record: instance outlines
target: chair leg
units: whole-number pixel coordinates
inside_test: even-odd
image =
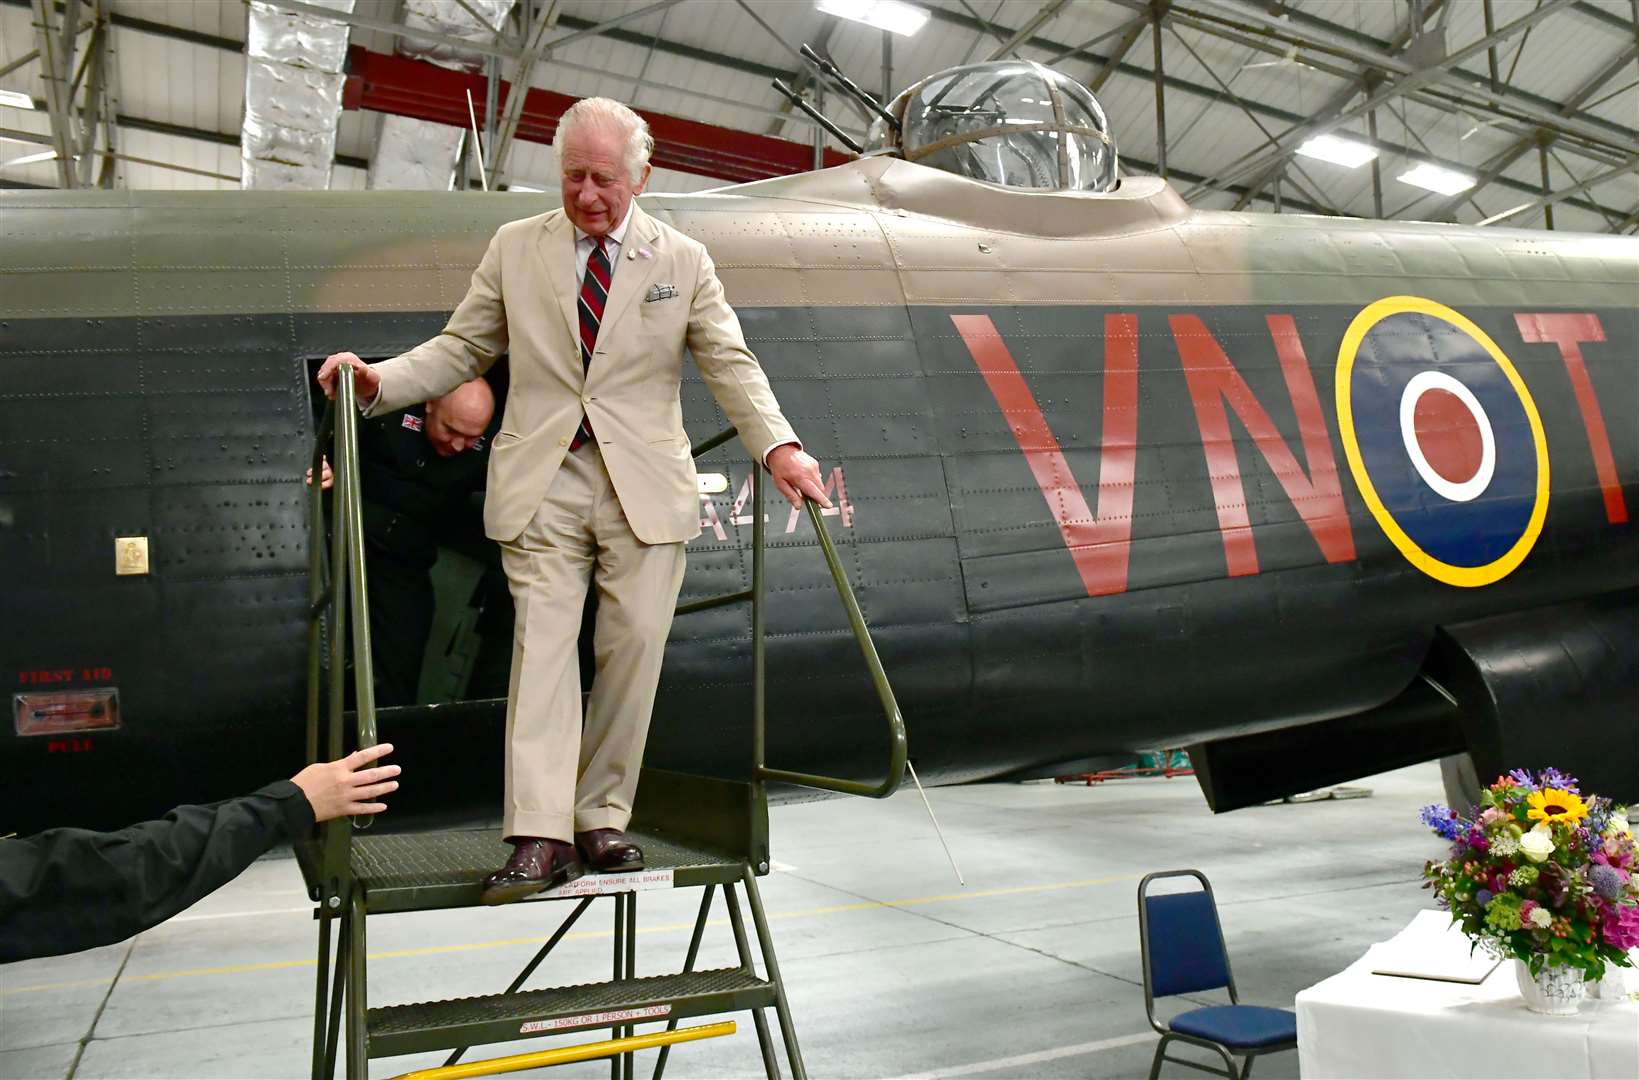
[[[1255,1055],[1248,1055],[1243,1064],[1240,1072],[1241,1080],[1248,1080],[1252,1067]]]
[[[1148,1080],[1157,1080],[1164,1054],[1164,1049],[1170,1040],[1171,1036],[1164,1035],[1160,1039],[1156,1047],[1148,1077]]]

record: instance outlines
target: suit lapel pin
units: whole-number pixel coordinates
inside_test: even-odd
[[[637,252],[639,256],[645,259],[648,259],[652,257],[652,251],[645,247],[643,248],[639,248]]]
[[[636,259],[636,252],[633,250],[628,250],[626,256],[629,261]]]

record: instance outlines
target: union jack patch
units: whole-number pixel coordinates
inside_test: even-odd
[[[413,414],[406,413],[402,419],[402,427],[416,431],[422,431],[424,426],[424,418]]]

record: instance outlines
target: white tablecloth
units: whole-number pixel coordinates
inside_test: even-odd
[[[1372,974],[1378,958],[1427,942],[1432,948],[1447,931],[1449,916],[1440,910],[1423,912],[1391,942],[1376,945],[1346,970],[1296,995],[1300,1073],[1310,1080],[1345,1078],[1588,1078],[1639,1079],[1639,1001],[1587,1000],[1573,1017],[1548,1016],[1528,1011],[1520,997],[1512,960],[1505,961],[1478,985]]]

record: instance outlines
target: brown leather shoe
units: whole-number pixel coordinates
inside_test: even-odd
[[[622,831],[610,828],[575,833],[576,843],[589,866],[598,871],[615,873],[642,870],[645,865],[642,851],[637,845],[628,840]]]
[[[481,904],[496,905],[521,900],[579,877],[583,871],[573,846],[556,840],[531,837],[513,838],[513,851],[505,866],[484,879]]]

